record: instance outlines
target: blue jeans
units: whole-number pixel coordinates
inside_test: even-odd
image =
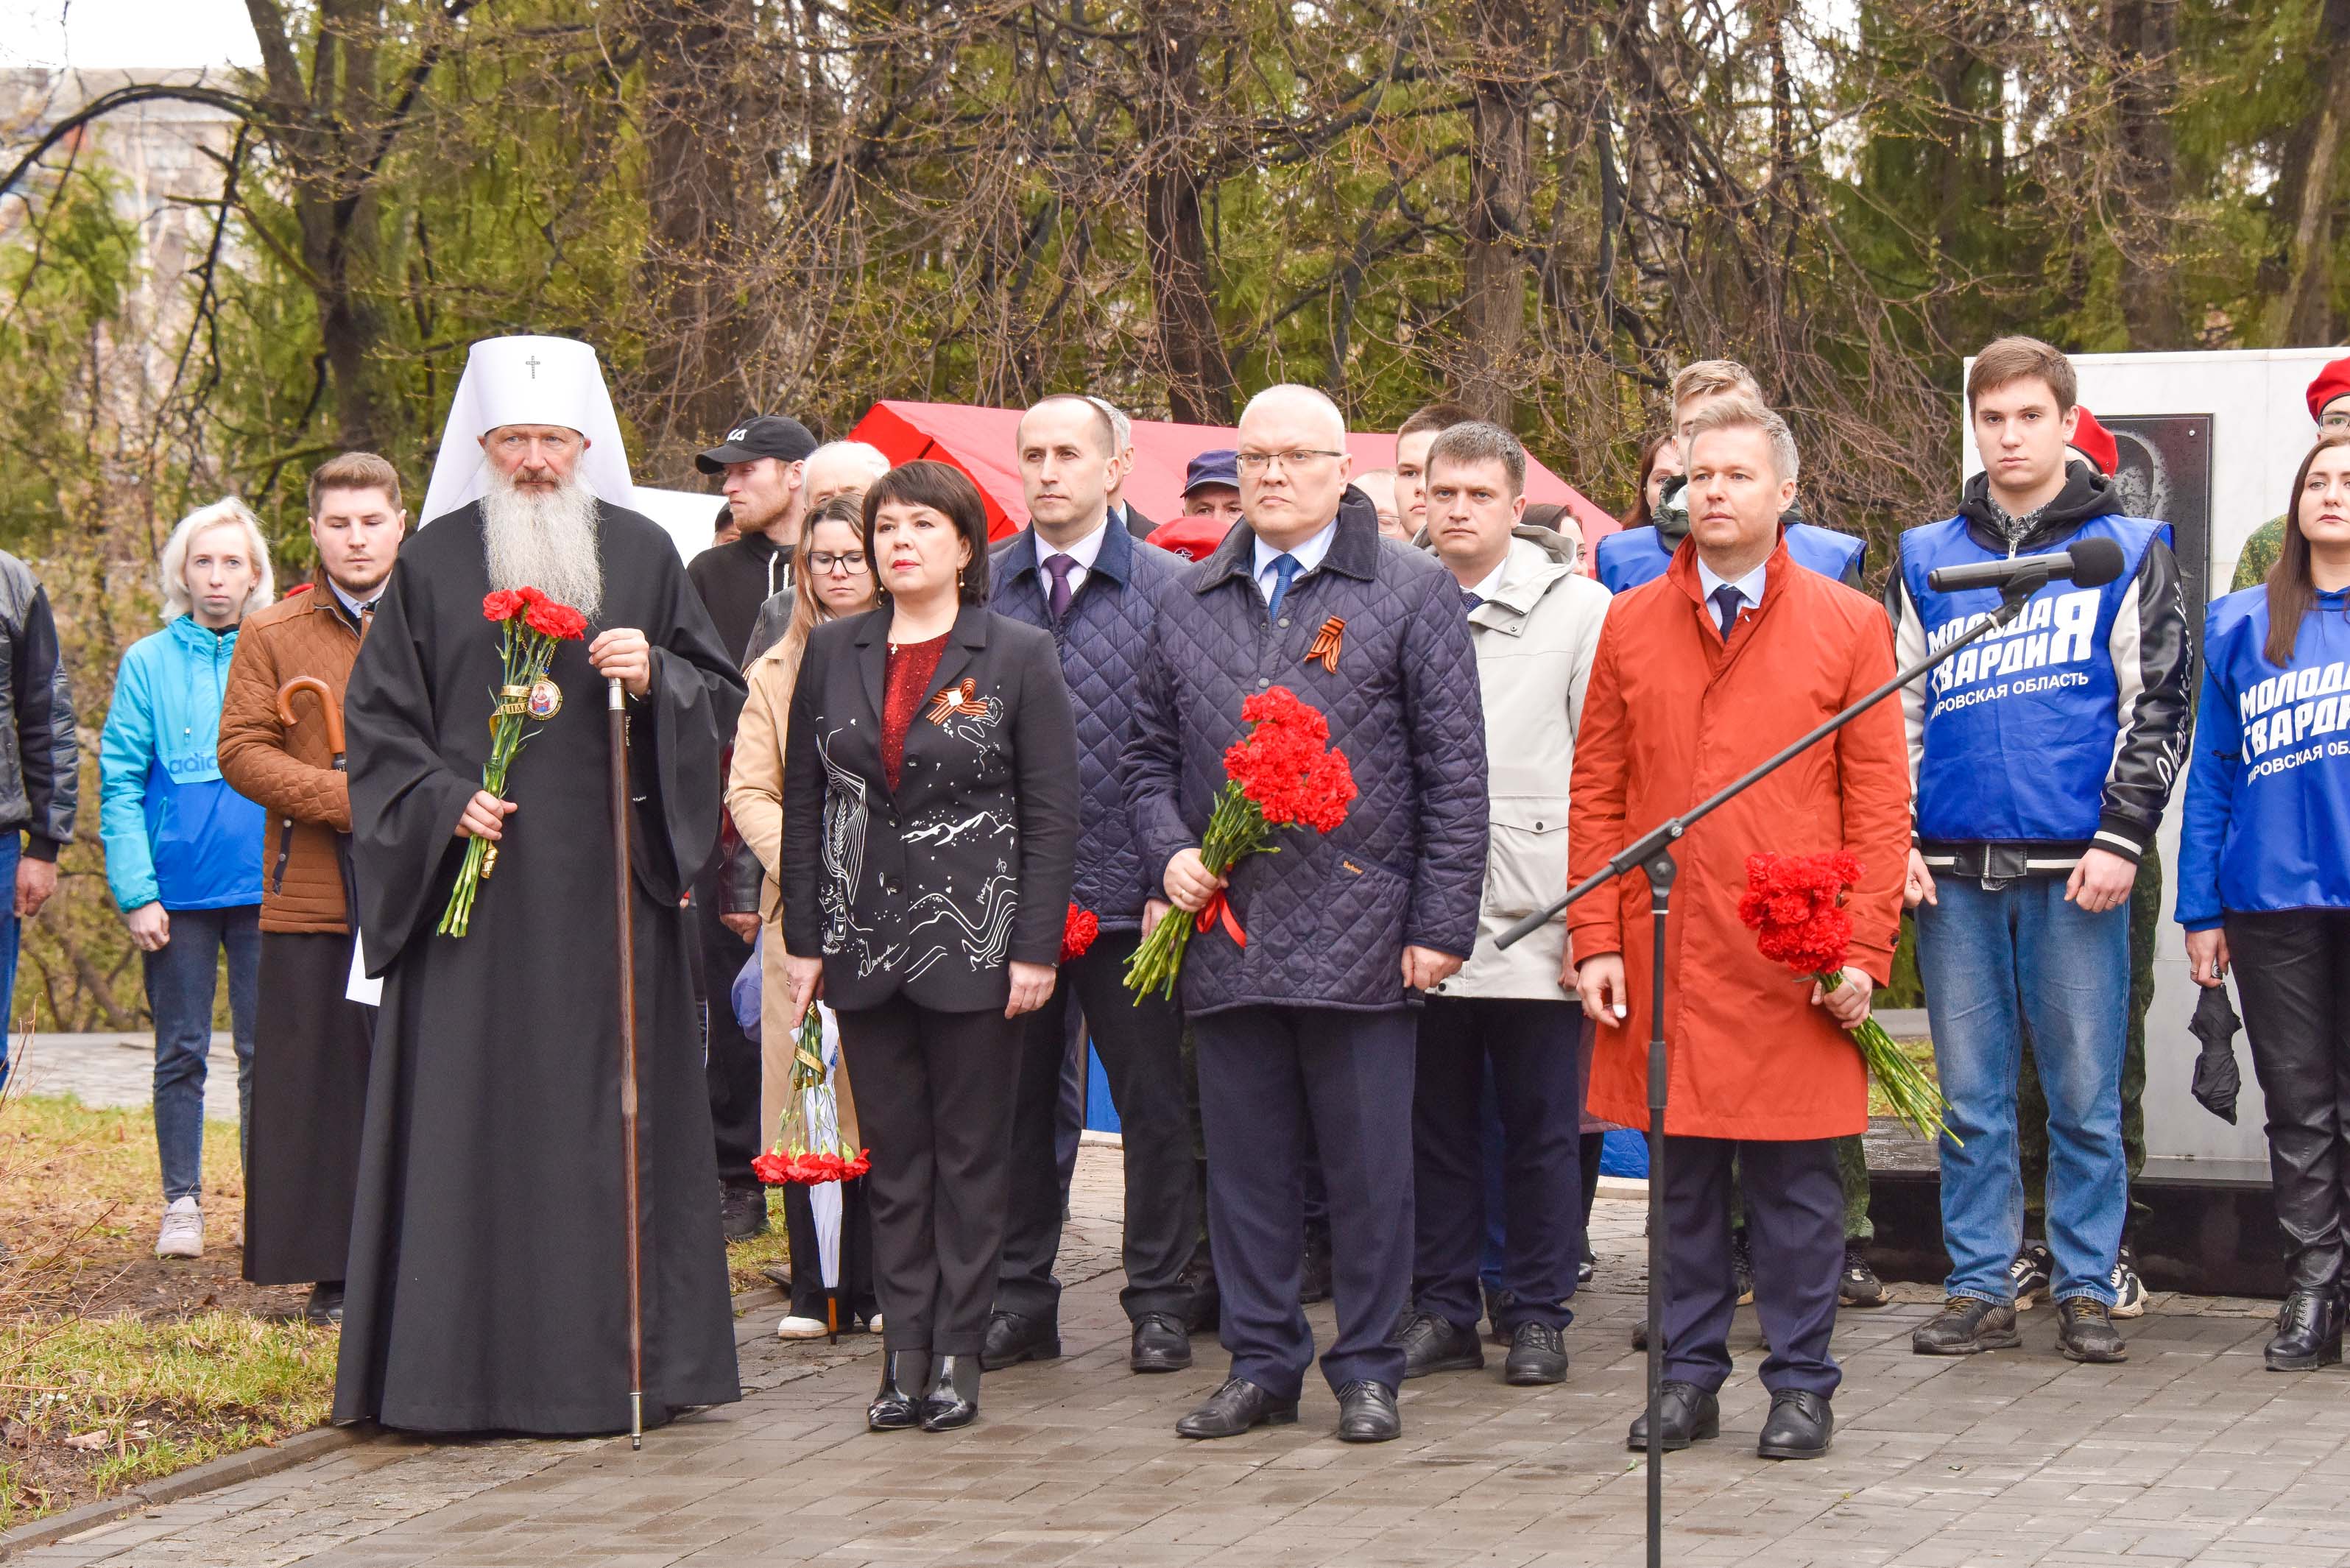
[[[170,910],[170,940],[158,951],[142,954],[147,996],[155,1024],[154,1120],[166,1202],[201,1194],[204,1086],[221,952],[226,949],[233,1033],[238,1063],[241,1154],[250,1127],[252,1072],[260,946],[257,904],[211,909]]]
[[[1987,891],[1977,881],[1950,877],[1938,880],[1938,902],[1918,908],[1918,958],[1950,1134],[1939,1147],[1944,1241],[1953,1264],[1947,1293],[2004,1303],[2012,1294],[2008,1269],[2022,1241],[2023,1206],[2017,1130],[2021,1036],[2028,1022],[2038,1075],[2048,1105],[2046,1231],[2056,1299],[2085,1295],[2113,1304],[2110,1279],[2127,1204],[2119,1087],[2129,1009],[2128,905],[2092,916],[2065,901],[2064,877],[2029,877]]]
[[[23,835],[16,831],[0,832],[0,1086],[5,1086],[9,1073],[8,1046],[14,1025],[13,1001],[20,943],[20,923],[14,911],[14,888],[23,845]]]

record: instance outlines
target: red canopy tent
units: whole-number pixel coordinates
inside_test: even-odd
[[[972,477],[986,501],[992,537],[1002,537],[1025,525],[1027,516],[1014,454],[1019,410],[885,400],[874,404],[848,437],[873,444],[897,464],[924,459],[951,462]],[[1238,432],[1230,428],[1136,420],[1131,427],[1137,460],[1125,495],[1145,515],[1160,522],[1180,514],[1180,493],[1188,463],[1200,452],[1235,447]],[[1565,504],[1583,531],[1587,571],[1591,546],[1619,524],[1571,485],[1530,458],[1526,483],[1528,501]],[[1392,466],[1397,438],[1386,433],[1353,432],[1347,441],[1358,472]]]

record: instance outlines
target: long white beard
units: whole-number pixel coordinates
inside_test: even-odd
[[[521,491],[504,474],[496,474],[483,500],[486,571],[494,590],[533,587],[592,618],[600,607],[602,578],[596,520],[596,497],[574,476],[551,492]]]

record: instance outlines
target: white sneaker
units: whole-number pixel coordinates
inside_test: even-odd
[[[877,1312],[867,1322],[867,1331],[875,1334],[883,1334],[885,1328],[884,1315]]]
[[[2135,1318],[2144,1315],[2147,1309],[2147,1293],[2137,1267],[2133,1250],[2126,1246],[2119,1249],[2117,1259],[2108,1280],[2117,1298],[2110,1313],[2114,1318]]]
[[[780,1320],[775,1332],[778,1338],[788,1340],[801,1340],[826,1337],[829,1332],[825,1321],[791,1314]]]
[[[194,1197],[183,1197],[171,1202],[164,1211],[154,1252],[160,1258],[196,1259],[202,1257],[203,1224],[200,1205]]]

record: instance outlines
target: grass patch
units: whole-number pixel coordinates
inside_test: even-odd
[[[767,1232],[745,1241],[729,1243],[727,1250],[731,1290],[736,1293],[774,1285],[775,1282],[763,1272],[768,1267],[788,1268],[789,1257],[781,1187],[766,1188],[769,1224]]]
[[[255,1287],[241,1280],[242,1183],[234,1127],[208,1122],[205,1131],[205,1256],[166,1263],[151,1253],[161,1199],[151,1112],[88,1107],[70,1097],[10,1096],[0,1102],[0,1232],[13,1258],[0,1272],[0,1529],[118,1493],[142,1481],[311,1428],[326,1418],[331,1399],[338,1336],[300,1321],[301,1287]]]

